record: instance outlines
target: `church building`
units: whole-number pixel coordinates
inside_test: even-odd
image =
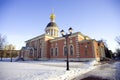
[[[61,37],[57,34],[60,32],[59,28],[55,22],[55,16],[53,12],[50,16],[50,21],[45,28],[45,33],[30,39],[26,41],[26,46],[21,48],[20,57],[23,58],[25,59],[23,60],[66,60],[66,42],[65,37]],[[80,32],[77,32],[73,33],[69,36],[67,41],[68,45],[68,54],[69,60],[74,61],[80,61],[95,60],[99,61],[103,59],[105,56],[104,43],[100,41],[96,41],[96,40],[89,37],[85,35]]]

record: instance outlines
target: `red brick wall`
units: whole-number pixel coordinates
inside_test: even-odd
[[[100,56],[98,44],[99,43],[95,41],[92,43],[94,43],[95,55],[96,58],[99,58]]]
[[[50,41],[48,37],[46,40],[46,46],[45,50],[47,55],[47,58],[50,58]]]
[[[79,49],[80,54],[80,58],[94,58],[94,53],[92,48],[93,46],[91,41],[87,41],[83,42],[80,42],[79,45],[80,46]]]
[[[64,56],[63,46],[64,47],[65,46],[64,41],[65,43],[65,39],[59,39],[61,40],[57,40],[50,43],[49,53],[51,54],[50,51],[51,48],[55,48],[53,49],[58,48],[58,56],[49,56],[52,58],[66,58],[66,56]],[[69,45],[68,46],[68,54],[70,51],[69,47],[70,49],[70,45],[73,45],[74,49],[74,53],[73,51],[74,55],[72,56],[68,56],[71,58],[75,58],[76,56],[76,37],[72,37],[68,39],[68,44],[71,44]],[[70,43],[70,40],[72,40],[72,43]],[[57,42],[57,46],[56,44]],[[55,50],[54,49],[54,51],[55,51]]]

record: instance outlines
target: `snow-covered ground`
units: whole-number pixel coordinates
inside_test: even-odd
[[[95,68],[94,63],[96,63],[95,61],[89,62],[70,62],[70,70],[68,71],[66,71],[66,62],[62,61],[23,61],[19,62],[0,62],[0,80],[70,80],[77,76],[81,74],[83,74],[89,71],[90,71]]]

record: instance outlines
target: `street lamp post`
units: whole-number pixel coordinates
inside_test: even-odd
[[[67,53],[66,58],[67,58],[66,63],[66,68],[67,66],[66,70],[69,70],[69,59],[68,55],[69,57],[68,52],[68,39],[70,35],[71,37],[72,31],[73,30],[70,26],[69,30],[69,34],[66,33],[65,35],[64,32],[65,34],[64,30],[61,30],[61,33],[64,38],[65,36],[66,44],[66,55]]]

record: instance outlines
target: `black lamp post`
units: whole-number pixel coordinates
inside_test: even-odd
[[[73,30],[70,26],[69,30],[69,34],[66,33],[65,35],[64,32],[65,34],[64,30],[61,30],[61,33],[64,38],[65,36],[66,44],[66,52],[67,56],[66,57],[67,59],[66,64],[66,68],[67,66],[66,70],[69,70],[69,63],[68,50],[68,40],[69,36],[71,36]]]

